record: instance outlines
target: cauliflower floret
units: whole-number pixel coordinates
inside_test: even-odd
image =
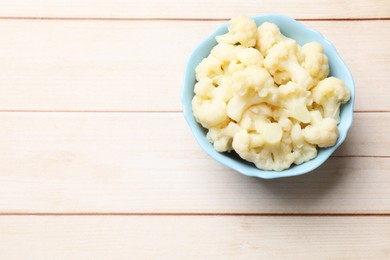
[[[269,75],[268,71],[263,68],[256,66],[250,66],[241,71],[236,72],[232,76],[233,84],[233,88],[238,91],[239,95],[244,95],[248,92],[252,90],[259,94],[259,96],[263,96],[261,92],[264,89],[275,87],[274,83],[271,76]]]
[[[256,47],[261,53],[265,58],[268,54],[269,50],[276,44],[281,41],[285,39],[277,25],[276,25],[272,23],[266,22],[264,23],[258,27],[257,34],[257,42]]]
[[[252,94],[252,92],[248,92],[247,94],[242,96],[238,95],[233,96],[228,103],[227,108],[227,113],[228,117],[237,122],[239,122],[242,116],[246,109],[254,105],[259,103],[264,102],[264,98],[261,97],[256,94]]]
[[[286,127],[285,123],[281,124],[272,122],[272,110],[267,104],[263,103],[258,105],[254,106],[247,110],[244,114],[243,119],[240,123],[240,126],[245,129],[260,134],[262,138],[265,145],[269,147],[277,146],[280,142],[282,138],[283,134],[284,127]],[[248,117],[250,120],[249,122]]]
[[[231,61],[229,65],[225,71],[227,75],[232,75],[236,72],[243,70],[245,67],[246,66],[239,61],[237,60],[233,60],[235,61]]]
[[[212,56],[203,59],[200,63],[196,68],[195,70],[196,74],[196,80],[198,81],[202,79],[203,78],[212,78],[216,76],[221,75],[223,74],[222,67],[222,62],[216,58]]]
[[[236,46],[224,43],[219,43],[211,50],[210,55],[214,57],[223,62],[229,62],[237,59],[237,49],[240,47],[242,47],[239,49],[246,49],[242,46]]]
[[[264,60],[264,67],[269,70],[272,75],[274,75],[274,79],[277,84],[284,84],[291,80],[296,83],[308,89],[312,87],[314,83],[308,71],[307,71],[299,64],[298,60],[299,52],[297,43],[293,39],[290,39],[279,42],[270,49],[268,54]]]
[[[248,67],[242,71],[236,72],[233,76],[233,88],[237,90],[238,94],[232,97],[228,104],[227,111],[229,117],[237,122],[241,119],[242,115],[246,109],[253,105],[266,101],[271,102],[276,102],[277,98],[277,93],[278,91],[271,77],[265,69],[258,67]]]
[[[255,163],[256,167],[266,170],[282,171],[283,170],[289,168],[294,161],[294,155],[295,154],[291,153],[291,150],[288,145],[283,145],[283,144],[280,146],[284,148],[270,149],[263,149],[257,154]]]
[[[232,96],[232,91],[228,84],[223,86],[215,87],[212,80],[208,78],[203,78],[198,82],[196,83],[194,89],[195,95],[192,101],[192,107],[194,115],[197,121],[201,123],[203,127],[209,128],[220,124],[228,120],[226,113],[227,108],[226,101]]]
[[[273,112],[273,116],[274,120],[279,121],[285,119],[285,118],[289,120],[294,121],[295,119],[291,117],[291,113],[286,109],[281,107],[276,107],[278,108],[274,108]]]
[[[291,81],[291,77],[289,72],[283,71],[276,71],[273,76],[273,78],[276,84],[281,85],[286,84]]]
[[[246,110],[239,124],[242,129],[245,129],[250,132],[255,132],[261,135],[263,139],[265,144],[269,146],[277,145],[280,141],[283,133],[283,129],[281,125],[277,123],[272,123],[272,110],[269,106],[264,103],[256,105]]]
[[[291,145],[289,142],[282,138],[282,131],[280,126],[276,123],[268,124],[269,128],[260,134],[249,134],[246,130],[242,130],[234,136],[232,145],[234,149],[240,157],[250,162],[253,162],[259,169],[280,171],[290,167],[295,160]],[[274,134],[267,135],[271,130]],[[271,140],[268,140],[267,137],[271,137]]]
[[[296,124],[292,127],[291,132],[291,137],[293,145],[293,150],[295,157],[294,163],[298,165],[310,160],[316,157],[317,155],[317,151],[316,146],[308,143],[304,139],[301,127],[299,124]]]
[[[310,91],[309,91],[297,84],[293,82],[289,82],[285,85],[282,85],[278,88],[279,92],[279,98],[280,106],[286,109],[290,117],[292,117],[304,123],[309,123],[311,119],[309,111],[307,107],[312,103],[311,95]]]
[[[215,94],[215,87],[212,80],[208,78],[203,78],[195,84],[194,89],[194,93],[199,96],[204,98],[209,99],[214,98]]]
[[[226,127],[222,128],[218,127],[214,127],[210,128],[208,134],[207,133],[207,138],[213,145],[216,151],[221,152],[231,151],[232,149],[232,142],[234,135],[240,131],[240,127],[236,124],[232,122],[230,122]]]
[[[263,140],[263,149],[256,152],[256,153],[252,151],[247,154],[241,152],[240,156],[243,158],[253,162],[262,169],[275,170],[282,170],[290,167],[292,163],[300,164],[316,157],[317,153],[316,146],[308,143],[304,140],[301,128],[299,124],[292,126],[292,122],[287,118],[285,117],[278,119],[278,123],[270,123],[269,119],[272,115],[272,111],[265,103],[254,107],[248,110],[251,111],[253,120],[256,125],[256,130]],[[258,110],[257,114],[253,112],[254,109]],[[242,120],[246,119],[247,111]]]
[[[271,123],[273,112],[271,108],[271,107],[264,103],[260,103],[262,104],[255,105],[251,107],[245,111],[239,124],[241,128],[245,129],[250,132],[255,132],[259,129],[261,128],[262,124],[266,124]]]
[[[252,20],[248,18],[243,16],[239,16],[232,19],[231,24],[228,29],[229,31],[227,34],[215,37],[218,43],[225,43],[233,45],[239,44],[246,47],[254,47],[256,43],[256,39],[257,29],[256,23]]]
[[[262,123],[260,128],[257,120],[256,122],[256,126],[257,132],[261,134],[264,140],[264,143],[269,147],[273,147],[279,145],[283,135],[283,131],[281,127],[278,123],[273,123],[263,124]]]
[[[241,46],[236,46],[224,43],[217,44],[211,51],[209,55],[219,60],[221,65],[222,71],[226,74],[232,74],[237,71],[239,71],[249,66],[261,66],[264,58],[258,50],[253,48],[248,48]]]
[[[236,46],[224,43],[220,43],[215,46],[210,52],[210,56],[215,58],[220,61],[220,67],[224,74],[232,74],[236,71],[242,70],[245,66],[238,61],[238,52],[240,49],[242,50],[246,48],[242,46]]]
[[[292,123],[291,120],[286,117],[282,118],[281,118],[277,120],[277,121],[282,128],[284,132],[288,132],[288,133],[290,132],[292,127]],[[275,117],[272,118],[275,120]]]
[[[336,143],[338,136],[338,132],[337,123],[335,119],[331,118],[323,118],[319,111],[310,111],[312,119],[310,125],[306,126],[302,131],[303,136],[306,142],[316,145],[323,148],[332,146]]]
[[[272,108],[266,104],[262,103],[252,107],[245,112],[245,115],[247,115],[252,119],[255,130],[258,133],[264,133],[267,126],[267,125],[271,124],[273,120],[272,113]],[[272,132],[269,133],[272,134]]]
[[[242,46],[235,46],[237,50],[236,60],[232,60],[229,64],[226,70],[223,65],[223,68],[226,73],[227,74],[232,75],[236,72],[242,71],[243,70],[247,67],[252,66],[256,66],[260,67],[263,61],[263,58],[260,52],[259,53],[256,49],[250,48],[237,48]]]
[[[227,107],[225,102],[217,99],[204,99],[197,95],[195,95],[192,101],[192,108],[195,118],[202,126],[206,128],[210,128],[218,125],[229,120],[226,113]]]
[[[349,101],[350,97],[350,92],[346,85],[341,80],[334,77],[329,77],[319,82],[318,85],[311,90],[314,102],[321,106],[323,111],[323,116],[325,117],[334,118],[338,123],[340,119],[339,116],[339,111],[340,105]]]
[[[316,42],[311,42],[302,46],[301,53],[301,57],[302,61],[301,63],[303,68],[309,71],[310,75],[313,79],[315,84],[327,77],[329,73],[329,68],[328,59],[324,52],[322,45]]]
[[[195,85],[195,92],[197,95],[197,84],[203,81],[204,82],[210,86],[207,88],[214,87],[214,89],[212,97],[214,97],[217,99],[227,102],[231,99],[234,94],[234,93],[232,85],[233,83],[231,77],[230,77],[226,75],[215,76],[211,81],[211,79],[205,78],[200,81],[196,84]]]
[[[257,49],[253,48],[245,48],[241,49],[238,49],[237,54],[237,59],[243,64],[248,67],[249,66],[259,66],[259,68],[262,64],[264,59],[262,55]]]
[[[262,136],[256,133],[248,133],[246,130],[242,129],[233,137],[233,145],[236,152],[245,156],[250,149],[262,147],[264,144],[264,140]]]
[[[233,95],[232,81],[231,81],[229,77],[221,75],[212,79],[212,80],[208,78],[203,78],[198,82],[195,84],[194,89],[195,94],[204,99],[216,99],[221,100],[225,102],[229,101]]]

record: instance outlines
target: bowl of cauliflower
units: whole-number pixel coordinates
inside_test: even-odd
[[[286,16],[274,14],[266,14],[248,18],[243,16],[235,17],[228,23],[222,25],[197,46],[191,55],[186,67],[184,85],[182,92],[183,113],[196,139],[207,154],[224,165],[245,175],[268,179],[300,175],[312,171],[324,163],[343,142],[352,123],[354,98],[354,84],[351,73],[336,51],[335,47],[318,32],[295,20]]]

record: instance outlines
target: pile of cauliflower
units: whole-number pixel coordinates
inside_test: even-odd
[[[311,42],[299,47],[296,41],[283,35],[275,24],[266,22],[258,27],[253,20],[245,17],[236,17],[231,20],[228,33],[217,37],[217,43],[207,58],[203,59],[196,69],[196,83],[194,87],[195,96],[192,101],[192,107],[195,118],[203,127],[208,129],[207,138],[218,152],[229,152],[233,150],[242,158],[253,163],[260,169],[279,171],[289,168],[293,164],[299,165],[317,156],[317,147],[331,147],[337,142],[340,105],[350,100],[350,91],[341,80],[334,77],[327,77],[329,73],[328,59],[322,46],[316,42]]]

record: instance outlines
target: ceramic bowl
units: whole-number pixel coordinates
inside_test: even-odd
[[[195,69],[202,59],[208,56],[211,50],[217,43],[214,37],[227,33],[228,29],[229,23],[225,23],[220,26],[197,46],[191,54],[185,69],[185,74],[184,85],[182,91],[182,102],[184,115],[196,139],[205,152],[215,160],[232,169],[247,176],[253,176],[268,179],[284,177],[301,175],[314,170],[325,162],[331,155],[345,140],[349,129],[352,123],[354,99],[355,94],[353,78],[349,70],[337,52],[334,46],[317,31],[287,16],[275,14],[264,14],[251,17],[258,26],[265,22],[271,22],[276,24],[284,35],[295,40],[301,45],[313,41],[317,41],[323,46],[329,61],[330,72],[329,76],[333,76],[343,80],[347,87],[350,89],[351,97],[350,101],[342,106],[340,115],[339,136],[336,144],[331,147],[319,150],[317,157],[300,165],[293,165],[288,169],[281,171],[267,171],[256,168],[254,164],[248,162],[242,159],[234,152],[226,153],[220,153],[214,150],[213,146],[206,138],[207,131],[196,121],[193,115],[191,102],[194,95],[193,89],[196,82],[195,75]]]

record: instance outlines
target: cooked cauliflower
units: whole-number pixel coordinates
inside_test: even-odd
[[[260,67],[251,66],[241,71],[237,72],[233,75],[233,87],[236,91],[237,95],[233,96],[229,102],[227,108],[227,115],[233,120],[237,122],[240,120],[243,113],[246,109],[253,105],[263,102],[268,99],[269,101],[276,100],[277,90],[272,79],[272,78],[266,70]]]
[[[310,113],[308,109],[312,102],[311,95],[310,91],[309,91],[297,84],[293,82],[289,82],[285,85],[281,85],[278,90],[279,90],[279,99],[281,107],[285,108],[290,117],[292,117],[298,120],[303,123],[310,123]]]
[[[223,63],[223,62],[227,62],[229,63],[234,60],[237,60],[237,48],[242,46],[236,46],[228,44],[223,43],[219,43],[221,44],[217,44],[211,51],[209,55],[214,57]],[[241,47],[244,49],[246,48]]]
[[[310,73],[310,75],[314,81],[314,84],[316,84],[321,80],[322,80],[328,76],[329,72],[328,58],[324,53],[323,46],[316,42],[311,42],[302,46],[301,53],[301,59],[302,67]]]
[[[231,151],[232,149],[232,142],[234,135],[240,131],[240,127],[236,124],[232,122],[231,122],[225,127],[214,127],[210,128],[208,133],[207,134],[207,138],[213,145],[216,151],[221,152]]]
[[[310,73],[301,66],[298,61],[299,49],[297,44],[293,39],[289,39],[280,42],[275,45],[270,49],[268,54],[264,60],[264,67],[269,70],[272,75],[276,76],[277,84],[284,84],[290,80],[308,89],[312,87],[313,83],[313,79],[311,78]]]
[[[350,91],[341,80],[334,77],[329,77],[319,82],[317,86],[312,89],[313,98],[314,102],[321,106],[323,112],[323,116],[333,118],[339,123],[339,111],[340,105],[346,103],[350,98]]]
[[[350,100],[350,91],[341,80],[333,77],[326,78],[329,73],[328,60],[321,45],[315,42],[307,43],[301,47],[293,40],[284,36],[276,25],[268,22],[264,23],[257,28],[253,21],[242,16],[232,19],[228,34],[217,37],[218,44],[212,49],[209,56],[202,60],[195,70],[197,83],[193,86],[195,95],[192,101],[193,116],[204,128],[208,129],[207,138],[217,152],[235,152],[243,159],[253,163],[260,169],[279,171],[289,168],[293,164],[298,165],[317,157],[317,148],[333,146],[337,142],[340,105]]]
[[[303,136],[306,141],[311,144],[318,145],[320,148],[333,146],[336,142],[338,137],[338,132],[337,123],[335,119],[331,118],[323,118],[319,111],[310,111],[312,117],[310,125],[306,126],[303,130]]]
[[[199,96],[195,96],[192,101],[193,112],[196,119],[202,126],[206,128],[210,128],[218,125],[229,120],[226,113],[227,109],[226,103],[220,100],[214,99],[203,99]]]
[[[271,123],[271,121],[273,117],[273,112],[271,108],[267,105],[263,103],[251,107],[245,111],[239,123],[239,126],[244,129],[251,132],[256,132],[262,125],[263,124]]]
[[[209,67],[214,68],[211,64],[214,65],[220,65],[221,71],[219,69],[215,70],[215,74],[220,74],[222,73],[230,75],[237,71],[239,71],[249,66],[261,66],[264,58],[258,50],[254,48],[247,48],[240,45],[236,46],[224,43],[216,45],[210,52],[210,57],[217,59],[219,63],[214,60],[212,60],[213,63],[207,60],[206,60],[204,65],[202,64],[205,69],[210,68],[205,65],[211,66]]]
[[[225,102],[229,101],[233,95],[232,83],[229,77],[225,76],[218,76],[212,80],[208,78],[204,78],[195,84],[194,89],[195,94],[204,99],[216,99],[221,100]]]
[[[196,68],[195,73],[196,71],[196,80],[198,81],[202,79],[203,78],[212,78],[216,76],[221,75],[223,74],[221,61],[212,56],[203,59],[200,63]]]
[[[282,34],[279,29],[275,24],[267,22],[264,23],[258,27],[257,32],[257,42],[256,47],[261,53],[265,58],[267,56],[269,51],[274,45],[283,40],[287,38],[282,35]]]
[[[221,89],[224,90],[224,86],[216,88],[213,84],[211,79],[207,78],[203,78],[198,82],[197,82],[194,88],[195,95],[192,101],[193,112],[196,119],[204,127],[209,128],[218,125],[228,120],[226,113],[227,106],[222,93]]]
[[[232,75],[233,88],[237,90],[240,95],[245,95],[247,92],[254,91],[260,96],[264,96],[263,92],[270,88],[275,87],[274,82],[268,71],[263,68],[259,66],[251,66],[237,72]]]
[[[242,46],[236,46],[228,44],[222,43],[217,45],[212,49],[210,53],[210,57],[212,57],[218,60],[219,61],[219,65],[221,69],[220,73],[222,73],[226,75],[230,75],[234,73],[236,71],[242,70],[246,66],[240,62],[238,58],[238,53],[241,49],[243,52],[246,48]]]
[[[239,61],[246,66],[261,66],[262,64],[264,59],[262,55],[257,49],[253,48],[239,48],[237,52],[237,60]]]
[[[256,23],[252,20],[248,18],[243,16],[239,16],[232,19],[231,24],[228,29],[229,31],[227,34],[215,37],[218,43],[225,43],[233,45],[239,44],[246,47],[254,47],[256,43],[257,29]]]
[[[293,144],[293,149],[295,157],[294,163],[297,165],[301,164],[314,158],[317,156],[317,151],[316,146],[305,141],[302,130],[300,124],[296,124],[292,127],[291,132],[291,137]]]
[[[249,134],[246,130],[242,130],[233,137],[233,148],[241,158],[254,163],[259,169],[280,171],[289,167],[294,161],[294,154],[292,151],[292,146],[282,138],[282,134],[280,126],[276,123],[271,123],[266,131],[271,133],[255,134]],[[267,143],[266,136],[271,138],[271,143]],[[271,134],[274,130],[277,134]]]
[[[289,167],[294,162],[296,154],[292,152],[291,142],[287,136],[285,129],[289,129],[289,123],[283,120],[279,123],[275,123],[271,121],[272,117],[272,110],[265,104],[261,104],[252,107],[246,111],[239,125],[240,125],[242,130],[235,135],[233,139],[233,147],[240,157],[255,164],[259,168],[267,170],[281,170]]]

